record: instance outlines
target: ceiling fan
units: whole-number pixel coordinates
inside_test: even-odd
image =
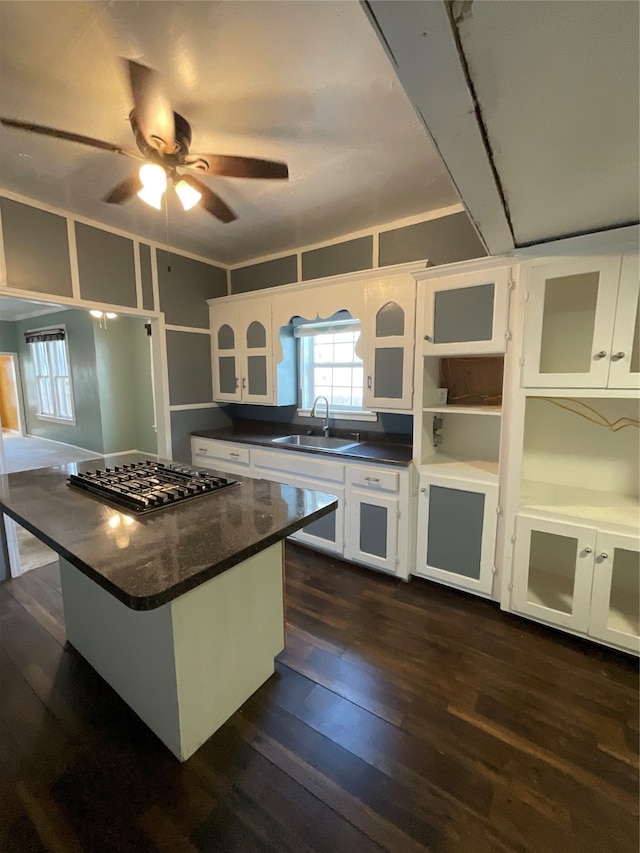
[[[103,200],[112,204],[122,204],[137,195],[149,204],[160,210],[168,181],[172,183],[185,211],[199,203],[205,210],[223,222],[230,222],[238,218],[229,206],[205,184],[189,172],[194,172],[203,175],[245,178],[288,179],[287,163],[241,156],[204,154],[190,154],[191,128],[187,120],[173,111],[164,90],[160,74],[153,69],[131,60],[125,60],[127,67],[134,107],[129,116],[138,151],[129,150],[105,141],[53,128],[1,117],[0,122],[5,126],[79,143],[143,161],[141,168],[113,187]]]

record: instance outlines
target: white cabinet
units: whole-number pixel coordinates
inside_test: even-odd
[[[284,355],[280,340],[274,341],[271,312],[271,300],[263,298],[240,301],[210,300],[210,319],[211,323],[214,399],[218,401],[276,405],[294,404],[297,399],[293,361],[284,373],[277,368]]]
[[[347,559],[373,566],[398,575],[406,579],[408,575],[408,564],[399,541],[399,532],[401,517],[406,522],[409,516],[408,495],[406,487],[401,490],[401,484],[408,473],[386,469],[381,466],[374,467],[354,465],[347,468],[347,505],[348,509],[345,554]],[[402,534],[405,540],[408,534],[406,523],[402,524]]]
[[[510,273],[510,266],[462,272],[442,277],[425,277],[425,273],[415,274],[420,281],[418,303],[421,320],[421,353],[429,356],[501,353],[506,350]]]
[[[231,474],[239,474],[243,476],[251,476],[250,457],[250,450],[248,446],[225,441],[220,441],[192,436],[191,440],[192,458],[192,464],[198,467],[208,468]]]
[[[519,515],[516,520],[516,535],[512,584],[511,609],[515,612],[583,634],[632,651],[640,651],[639,609],[640,603],[640,540],[635,536],[609,533],[596,528]]]
[[[403,275],[368,282],[366,288],[366,314],[363,326],[365,382],[364,395],[364,407],[376,411],[381,410],[401,411],[412,409],[413,387],[415,308],[415,282],[411,276]]]
[[[532,262],[527,271],[527,302],[523,372],[522,379],[524,387],[607,388],[637,388],[640,375],[638,343],[638,305],[639,285],[637,253],[623,256],[581,257],[565,260]]]
[[[309,478],[296,477],[294,485],[300,488],[309,489],[335,495],[338,499],[338,507],[332,512],[312,522],[294,533],[291,538],[302,543],[325,551],[342,555],[344,550],[345,504],[345,491],[343,486]]]
[[[498,484],[473,482],[421,473],[419,482],[417,538],[416,575],[489,596],[492,591],[496,542],[498,498]]]

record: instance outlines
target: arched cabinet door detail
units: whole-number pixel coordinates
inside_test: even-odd
[[[263,298],[234,300],[218,299],[209,301],[212,339],[213,384],[213,399],[222,402],[240,402],[267,405],[290,405],[297,401],[295,372],[289,369],[285,383],[281,363],[283,350],[279,340],[274,340],[271,299]],[[292,354],[289,361],[295,362]]]
[[[415,282],[411,276],[403,275],[368,283],[366,294],[366,317],[365,390],[365,406],[376,411],[406,411],[412,409],[413,395],[413,384],[415,304]]]

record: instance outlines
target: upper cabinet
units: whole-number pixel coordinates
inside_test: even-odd
[[[423,355],[455,355],[501,353],[506,351],[506,344],[510,273],[510,268],[506,266],[499,268],[490,268],[434,278],[425,279],[422,306],[424,312],[422,350]],[[426,278],[422,272],[418,278]]]
[[[638,303],[639,287],[638,254],[592,257],[532,263],[528,271],[523,377],[524,387],[637,388],[639,376]]]
[[[411,410],[413,398],[414,340],[415,314],[415,282],[409,275],[395,277],[369,282],[366,288],[365,321],[363,331],[364,344],[363,351],[365,373],[364,406],[372,410]]]
[[[278,368],[277,358],[283,355],[281,346],[274,346],[270,300],[262,298],[237,302],[229,302],[218,299],[210,306],[211,320],[214,399],[218,401],[276,405],[292,404],[296,402],[295,382],[286,379]]]

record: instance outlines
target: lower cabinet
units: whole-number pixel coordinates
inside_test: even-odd
[[[338,506],[336,510],[311,523],[293,534],[290,538],[301,543],[315,547],[325,551],[342,555],[344,550],[345,524],[345,492],[344,487],[303,478],[296,477],[293,485],[302,488],[334,494],[338,499]]]
[[[419,480],[416,567],[416,575],[489,596],[492,592],[496,539],[498,499],[498,485],[445,478],[422,474]]]
[[[632,651],[640,652],[640,540],[637,536],[612,533],[592,527],[519,515],[516,519],[516,533],[513,566],[511,608],[514,612],[574,631]]]
[[[242,476],[251,476],[250,469],[250,454],[249,449],[246,445],[229,442],[198,438],[197,436],[191,436],[192,464],[199,467],[208,468],[231,474],[238,474]]]
[[[407,560],[400,545],[398,535],[401,516],[400,498],[403,475],[399,472],[377,467],[361,466],[348,466],[347,475],[347,525],[345,543],[345,557],[350,560],[372,566],[408,578]],[[406,516],[409,510],[408,501],[402,508]],[[404,493],[408,490],[402,489],[404,503]]]

